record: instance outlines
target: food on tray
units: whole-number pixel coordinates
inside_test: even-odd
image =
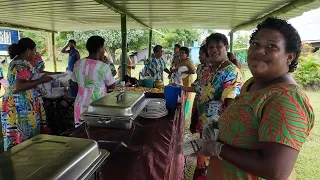
[[[143,87],[135,87],[130,89],[133,91],[135,91],[144,92],[145,90],[145,88]]]
[[[151,88],[149,92],[154,93],[164,93],[164,90],[162,89],[156,88],[152,88],[152,90]]]
[[[149,89],[151,88],[137,87],[125,87],[119,88],[121,87],[116,87],[115,90],[118,91],[123,91],[121,90],[128,91],[144,92],[155,93],[164,93],[164,90],[162,89],[157,88],[153,88]]]

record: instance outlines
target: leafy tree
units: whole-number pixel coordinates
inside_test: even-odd
[[[48,49],[47,42],[48,44],[48,38],[49,33],[45,32],[29,31],[20,31],[20,37],[22,38],[26,38],[26,37],[31,39],[35,42],[37,46],[37,50],[41,53],[42,52],[46,52]]]
[[[86,44],[85,43],[90,36],[97,35],[101,36],[101,37],[105,38],[106,42],[106,49],[109,56],[111,58],[116,61],[116,55],[115,53],[117,49],[121,48],[121,31],[119,30],[94,30],[92,31],[75,31],[73,34],[74,38],[82,44]],[[127,41],[130,50],[139,50],[148,46],[148,31],[146,30],[134,29],[129,29],[127,32]]]
[[[56,35],[56,46],[58,50],[59,50],[65,46],[70,39],[74,39],[73,31],[70,31],[66,32],[61,32],[57,34],[59,35]],[[78,41],[77,43],[78,49],[82,49],[84,48],[83,44],[78,44]]]
[[[200,39],[200,33],[198,30],[190,29],[165,29],[167,30],[162,30],[162,31],[164,35],[162,42],[162,44],[165,48],[172,47],[173,47],[174,44],[177,43],[182,45],[184,42],[184,46],[192,46],[192,42],[195,41],[199,41]]]
[[[246,34],[240,32],[236,32],[234,36],[235,38],[233,44],[233,48],[234,52],[239,60],[242,62],[240,63],[245,63],[246,61],[247,53],[247,49],[249,45],[249,41],[250,37],[248,33],[244,33]]]
[[[310,54],[312,54],[314,49],[311,45],[311,44],[303,42],[302,44],[301,53],[301,57],[308,56]]]

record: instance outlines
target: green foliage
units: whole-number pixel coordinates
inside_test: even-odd
[[[107,55],[116,62],[116,53],[115,53],[117,49],[121,48],[121,31],[119,30],[94,30],[90,31],[75,31],[73,34],[74,39],[80,44],[77,46],[83,47],[84,50],[85,44],[88,38],[94,35],[98,35],[102,37],[106,40],[106,45]],[[137,51],[147,47],[148,45],[148,32],[147,30],[135,29],[128,29],[127,32],[127,44],[129,45],[129,49]]]
[[[162,40],[161,45],[166,48],[172,48],[174,44],[176,44],[177,43],[182,45],[184,42],[184,46],[188,47],[192,46],[192,42],[195,41],[199,41],[200,37],[200,33],[198,30],[190,29],[166,29],[160,31],[163,32],[164,36]]]
[[[239,61],[243,64],[246,62],[247,53],[247,49],[249,45],[249,41],[250,37],[249,33],[245,33],[245,34],[240,32],[236,32],[233,46],[234,52],[236,55]]]
[[[320,64],[318,60],[317,59],[319,58],[318,54],[309,54],[309,55],[305,57],[302,57],[301,56],[299,65],[297,69],[293,74],[298,83],[305,88],[308,89],[316,90],[320,88]]]
[[[310,45],[312,44],[304,43],[302,45],[301,51],[301,55],[302,57],[307,56],[312,53],[312,52],[314,48]]]
[[[302,49],[301,54],[299,58],[299,64],[297,69],[293,74],[293,75],[298,83],[306,89],[314,90],[318,90],[320,87],[320,52],[317,52],[313,53],[313,48],[310,44],[304,43],[302,45]]]
[[[35,41],[35,42],[37,46],[38,51],[42,51],[42,50],[46,51],[47,49],[47,45],[48,41],[47,41],[49,34],[50,33],[44,32],[28,31],[20,31],[20,37],[22,38],[26,38],[26,37],[30,38]]]
[[[85,43],[89,37],[94,35],[98,35],[104,38],[105,38],[107,47],[115,51],[117,49],[121,48],[121,31],[119,30],[94,30],[92,31],[75,31],[73,35],[75,39],[79,41],[83,44],[85,44]],[[127,32],[127,43],[129,44],[129,48],[132,50],[139,50],[148,46],[148,34],[146,30],[134,29],[129,29]]]
[[[61,49],[66,45],[69,40],[74,39],[73,31],[68,31],[70,32],[61,32],[56,35],[56,45],[57,49]],[[77,48],[80,49],[84,49],[83,44],[80,43],[82,42],[77,42]]]

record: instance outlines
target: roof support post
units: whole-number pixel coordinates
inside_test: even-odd
[[[122,78],[124,78],[127,73],[126,70],[127,72],[127,29],[126,24],[127,26],[126,16],[125,14],[121,14],[121,30],[122,44],[122,48],[121,46],[122,51],[121,58],[122,74]]]
[[[125,15],[130,19],[131,19],[144,27],[149,29],[153,29],[152,28],[145,24],[137,18],[123,9],[116,5],[116,4],[109,0],[93,0],[96,1],[98,3],[103,5],[117,13],[122,14],[120,15]]]
[[[148,57],[151,57],[152,47],[152,30],[149,30],[149,46],[148,53]]]
[[[57,72],[57,68],[56,57],[56,53],[55,55],[56,51],[55,38],[55,33],[53,32],[51,33],[52,43],[52,54],[54,66],[54,72]]]
[[[160,32],[156,30],[144,23],[139,19],[125,10],[120,7],[115,3],[114,3],[110,0],[93,0],[96,2],[103,5],[117,13],[121,14],[126,15],[128,19],[130,19],[139,24],[143,27],[148,28],[146,29],[152,30],[157,33],[163,36],[163,33]]]
[[[231,33],[230,34],[230,52],[233,53],[233,48],[234,36],[233,35],[235,34]]]

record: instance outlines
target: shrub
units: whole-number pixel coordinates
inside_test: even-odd
[[[297,82],[306,89],[315,90],[319,90],[320,88],[320,65],[319,60],[316,60],[319,58],[317,54],[310,54],[306,57],[301,57],[299,60],[299,65],[297,69],[293,74]]]

